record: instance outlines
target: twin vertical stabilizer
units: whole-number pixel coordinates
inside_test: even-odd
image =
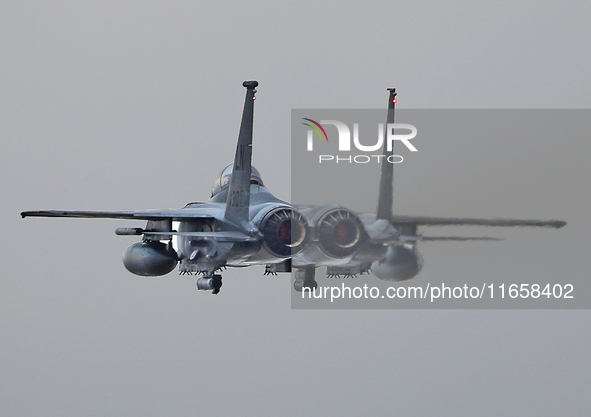
[[[248,231],[253,228],[249,222],[250,191],[252,148],[254,108],[254,104],[256,89],[258,85],[258,81],[245,81],[242,85],[247,88],[243,113],[230,183],[225,214],[225,218],[236,225]]]
[[[392,216],[393,194],[393,164],[384,162],[387,161],[389,156],[394,154],[394,145],[389,152],[387,146],[388,142],[386,137],[384,137],[384,142],[383,153],[384,157],[381,166],[381,173],[379,193],[377,210],[377,214],[376,218],[391,221]],[[396,95],[395,88],[388,88],[389,93],[387,119],[386,126],[394,123],[394,118],[396,99]],[[386,135],[388,129],[385,129],[384,135]]]
[[[242,83],[247,89],[238,140],[228,194],[225,218],[246,231],[255,232],[249,221],[250,190],[253,131],[254,105],[257,81],[246,81]],[[376,218],[391,221],[392,217],[393,193],[393,163],[382,163],[377,212]],[[390,88],[388,101],[387,124],[393,124],[397,94],[394,88]],[[394,153],[394,149],[388,150],[386,137],[383,150],[384,160]]]

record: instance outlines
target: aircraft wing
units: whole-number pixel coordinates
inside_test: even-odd
[[[121,211],[62,211],[56,210],[26,211],[21,213],[21,217],[63,217],[86,218],[102,218],[125,219],[148,220],[166,220],[170,219],[174,221],[186,221],[192,219],[211,219],[216,218],[209,210],[189,209],[166,209],[164,210]]]
[[[420,226],[439,226],[462,225],[482,226],[505,227],[539,227],[560,228],[566,225],[566,221],[552,220],[545,221],[540,220],[505,219],[505,218],[484,219],[476,218],[456,218],[436,217],[416,216],[392,215],[391,220],[393,226],[409,224]]]

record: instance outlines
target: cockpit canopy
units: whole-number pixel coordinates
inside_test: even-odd
[[[233,164],[230,164],[226,167],[225,167],[214,183],[211,196],[213,197],[229,187],[230,180],[233,169]],[[259,172],[254,166],[251,166],[251,177],[250,184],[255,185],[264,186],[264,185]]]

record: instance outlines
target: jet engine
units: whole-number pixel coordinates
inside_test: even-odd
[[[302,251],[307,245],[309,238],[308,224],[304,216],[298,211],[292,208],[286,207],[276,207],[265,214],[260,224],[259,229],[263,235],[263,245],[266,250],[275,257],[284,258],[290,257]]]
[[[178,262],[178,257],[176,251],[169,245],[156,241],[142,241],[129,246],[125,251],[123,255],[123,263],[127,270],[134,274],[142,276],[159,276],[167,274],[175,268]]]
[[[371,267],[372,274],[381,280],[390,281],[402,281],[410,279],[417,275],[421,270],[423,261],[421,255],[413,248],[409,248],[403,245],[397,246],[389,246],[385,256],[382,260],[374,262]]]
[[[362,223],[354,213],[346,209],[339,208],[327,212],[322,215],[316,224],[316,234],[321,250],[329,256],[335,258],[342,258],[347,257],[355,253],[361,244],[364,233],[364,229]]]
[[[321,206],[311,208],[304,211],[305,214],[314,228],[314,243],[299,256],[298,255],[297,264],[314,264],[318,265],[327,264],[334,264],[335,260],[349,261],[357,252],[366,240],[366,233],[362,223],[355,213],[347,209],[337,206]]]

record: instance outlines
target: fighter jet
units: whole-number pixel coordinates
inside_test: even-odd
[[[315,275],[317,267],[326,266],[328,276],[352,276],[369,272],[385,281],[400,281],[410,279],[418,274],[422,266],[422,258],[417,250],[418,241],[445,240],[495,239],[489,238],[446,237],[423,237],[418,232],[418,226],[452,225],[564,227],[565,222],[554,220],[479,219],[399,216],[392,215],[393,164],[383,162],[376,214],[359,214],[338,205],[308,207],[294,205],[276,198],[265,186],[258,171],[251,165],[254,109],[258,81],[245,81],[246,95],[234,161],[225,167],[215,182],[209,201],[189,203],[181,209],[130,211],[70,211],[50,210],[21,212],[22,217],[114,218],[147,221],[145,228],[117,228],[116,235],[142,235],[142,240],[129,246],[123,254],[123,263],[127,270],[139,276],[159,276],[168,274],[178,266],[180,274],[200,275],[196,283],[198,289],[219,293],[222,283],[221,271],[227,267],[242,267],[254,265],[265,265],[265,274],[295,271],[294,289],[301,292],[303,288],[317,289]],[[396,89],[389,89],[387,123],[394,122]],[[390,154],[384,143],[383,156]],[[176,237],[176,249],[172,238]]]

